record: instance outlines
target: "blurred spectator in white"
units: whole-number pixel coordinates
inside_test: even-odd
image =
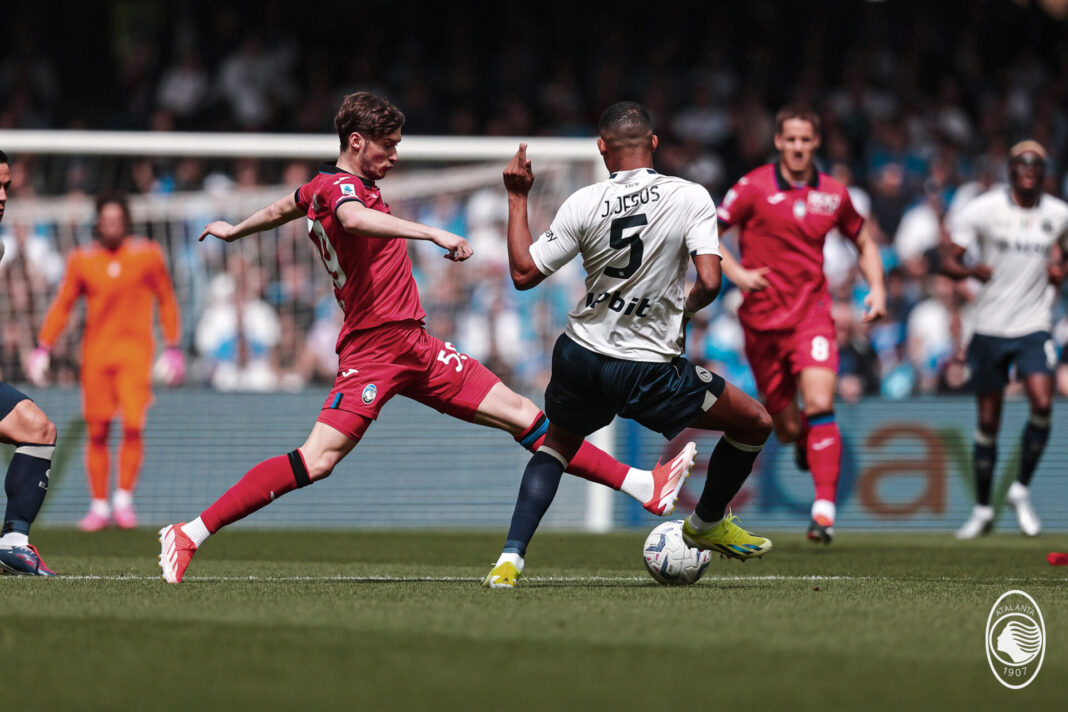
[[[974,328],[974,318],[972,306],[966,302],[965,291],[944,275],[932,274],[927,279],[930,296],[917,304],[910,313],[907,324],[907,351],[909,359],[919,378],[919,390],[923,393],[931,393],[937,390],[943,370],[951,360],[961,360]]]
[[[288,81],[288,68],[280,65],[274,57],[264,52],[261,40],[255,36],[248,36],[241,44],[239,49],[224,59],[220,67],[215,90],[229,107],[237,127],[246,130],[264,129],[274,117],[276,103],[289,89],[286,85]]]
[[[209,382],[216,389],[226,391],[242,390],[247,391],[271,390],[277,386],[278,379],[274,364],[274,351],[279,341],[281,328],[278,316],[273,308],[258,296],[263,286],[262,272],[258,267],[249,266],[242,254],[232,254],[227,258],[227,271],[217,275],[211,280],[209,302],[196,326],[195,344],[209,374]]]
[[[64,267],[64,259],[56,249],[53,240],[41,232],[32,224],[22,219],[10,221],[3,226],[6,228],[2,234],[4,260],[0,264],[0,271],[5,270],[10,265],[21,258],[25,260],[28,278],[33,282],[39,279],[44,280],[44,287],[50,289],[55,286],[63,275]]]
[[[324,296],[316,305],[315,318],[307,334],[307,348],[303,355],[302,370],[308,380],[321,383],[332,383],[336,377],[338,368],[338,356],[336,351],[337,336],[343,323],[343,315],[332,292]]]
[[[835,228],[828,232],[824,245],[824,271],[830,289],[833,293],[841,286],[847,283],[851,285],[857,281],[856,261],[858,253],[854,245]],[[854,184],[852,169],[844,163],[836,163],[831,166],[829,174],[847,187],[850,198],[858,213],[867,221],[871,213],[871,200],[866,191]]]
[[[158,106],[168,111],[182,123],[187,126],[199,111],[204,107],[208,100],[210,85],[208,76],[202,67],[199,54],[192,52],[186,52],[178,63],[170,66],[164,72],[158,88],[156,97]]]
[[[922,201],[908,209],[901,218],[894,240],[894,247],[898,260],[904,267],[909,276],[913,278],[922,278],[930,270],[924,253],[939,245],[944,229],[942,223],[944,208],[942,193],[938,186],[929,183]]]
[[[723,103],[715,100],[711,88],[702,82],[693,85],[687,105],[675,114],[671,127],[677,137],[685,142],[694,141],[706,147],[714,147],[721,143],[727,136],[730,126],[729,116]]]

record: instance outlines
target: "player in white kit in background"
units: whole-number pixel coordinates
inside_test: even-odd
[[[983,283],[977,297],[975,333],[968,348],[968,360],[978,404],[978,420],[973,453],[976,499],[972,514],[956,534],[958,539],[971,539],[989,533],[995,521],[991,493],[997,456],[996,441],[1010,366],[1014,363],[1017,378],[1022,380],[1030,405],[1030,416],[1022,434],[1020,472],[1006,494],[1008,503],[1013,507],[1022,534],[1036,536],[1042,527],[1031,502],[1029,485],[1049,436],[1057,352],[1050,333],[1056,288],[1065,278],[1063,258],[1068,229],[1068,204],[1043,192],[1046,152],[1038,142],[1029,139],[1013,146],[1010,151],[1010,187],[995,188],[967,203],[951,227],[953,243],[943,261],[942,272],[957,280],[972,277]],[[978,251],[978,264],[968,268],[963,261],[964,253],[974,246]]]
[[[510,274],[517,289],[531,289],[580,254],[586,274],[586,294],[571,311],[565,333],[558,338],[552,357],[552,376],[545,395],[545,411],[550,421],[546,438],[525,469],[503,554],[482,584],[492,588],[513,588],[522,570],[527,546],[555,494],[561,475],[585,436],[607,425],[617,415],[631,419],[672,439],[689,427],[725,432],[711,455],[704,492],[681,531],[689,545],[741,560],[762,556],[772,548],[770,540],[750,534],[736,524],[726,507],[745,481],[771,430],[771,420],[764,407],[720,377],[683,357],[687,319],[714,300],[722,284],[716,209],[705,188],[680,178],[661,175],[652,168],[657,141],[648,112],[639,104],[621,101],[605,110],[600,121],[598,147],[611,174],[609,179],[578,190],[562,204],[549,229],[534,243],[527,219],[527,196],[535,178],[523,143],[503,174],[509,202],[508,243]],[[687,295],[684,282],[692,258],[698,279]]]

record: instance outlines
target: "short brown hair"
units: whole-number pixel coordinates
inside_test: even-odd
[[[388,101],[365,91],[360,91],[346,96],[341,104],[334,121],[339,138],[341,151],[346,150],[349,136],[353,133],[358,133],[372,140],[377,140],[392,133],[404,125],[405,117],[402,112]]]
[[[98,217],[104,206],[111,204],[118,205],[122,211],[128,229],[132,223],[129,205],[125,195],[117,192],[103,192],[96,197],[95,202],[95,207]]]
[[[821,135],[821,124],[819,116],[816,112],[807,105],[799,104],[792,104],[781,109],[775,116],[775,134],[782,134],[785,121],[795,119],[808,122],[812,125],[814,132],[817,136]]]

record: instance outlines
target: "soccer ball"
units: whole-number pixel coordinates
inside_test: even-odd
[[[711,561],[712,553],[689,547],[682,536],[683,520],[674,520],[661,523],[651,531],[645,541],[643,549],[643,557],[645,565],[650,574],[658,583],[666,585],[685,585],[694,583],[699,580]]]

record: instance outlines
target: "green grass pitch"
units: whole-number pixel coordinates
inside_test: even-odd
[[[960,545],[947,534],[859,534],[843,531],[831,547],[813,546],[796,531],[774,534],[775,550],[761,562],[713,561],[702,582],[690,587],[659,587],[646,574],[639,558],[644,531],[600,535],[540,533],[527,557],[526,577],[514,591],[489,591],[478,586],[503,537],[502,533],[290,532],[233,529],[212,538],[196,557],[182,586],[169,586],[158,579],[155,531],[86,533],[35,529],[34,542],[63,579],[0,578],[0,663],[12,709],[255,710],[652,710],[1055,709],[1068,708],[1068,568],[1047,565],[1046,552],[1068,549],[1068,536],[1047,535],[1031,540],[1007,533]],[[1000,686],[989,669],[984,648],[986,618],[1000,593],[1021,588],[1036,599],[1046,620],[1047,646],[1042,670],[1031,686],[1015,692]]]

